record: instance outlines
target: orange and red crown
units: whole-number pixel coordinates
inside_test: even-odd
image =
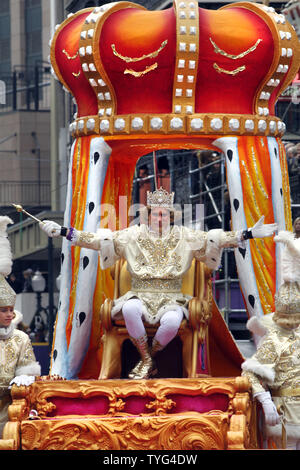
[[[51,61],[55,74],[67,90],[71,92],[77,102],[77,117],[69,127],[74,136],[93,134],[108,135],[141,134],[209,134],[282,135],[285,125],[273,114],[277,98],[293,79],[299,68],[300,62],[299,40],[293,28],[284,17],[265,5],[243,2],[227,5],[218,10],[207,10],[200,8],[195,0],[175,0],[173,7],[165,10],[149,11],[137,4],[122,1],[80,11],[70,16],[57,28],[51,43]]]

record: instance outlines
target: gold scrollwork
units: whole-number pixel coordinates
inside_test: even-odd
[[[141,61],[148,58],[154,58],[158,56],[158,55],[161,51],[167,44],[169,40],[166,40],[161,43],[161,45],[157,50],[152,52],[148,54],[143,55],[139,57],[133,58],[135,57],[128,57],[121,55],[123,54],[118,53],[115,47],[115,44],[111,44],[111,47],[113,51],[113,54],[122,60],[128,63]]]
[[[215,63],[214,62],[213,66],[215,70],[219,73],[224,73],[229,75],[233,75],[234,76],[243,71],[246,69],[246,66],[241,66],[231,71],[227,70],[224,69],[220,67]]]
[[[210,41],[214,48],[214,52],[218,54],[220,54],[226,57],[234,60],[239,59],[254,51],[262,40],[263,39],[258,39],[254,45],[245,51],[241,53],[236,55],[232,54],[230,54],[220,48],[212,39],[213,38],[209,38]]]
[[[73,60],[77,58],[79,53],[78,50],[75,55],[71,56],[70,57],[69,53],[64,49],[61,51],[67,56],[68,60]]]
[[[131,69],[126,69],[124,70],[124,74],[129,74],[137,78],[138,78],[154,70],[158,67],[158,64],[156,63],[152,64],[154,65],[148,66],[142,71],[135,71]]]

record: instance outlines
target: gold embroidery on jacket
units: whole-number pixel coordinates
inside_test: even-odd
[[[137,242],[143,252],[144,249],[147,256],[147,266],[156,276],[163,275],[170,266],[174,267],[176,271],[180,271],[181,267],[181,257],[175,253],[169,253],[178,245],[178,238],[172,234],[166,241],[159,238],[154,240],[150,238],[145,238],[141,236],[138,237]],[[136,264],[135,268],[137,271],[141,270],[145,262],[146,258],[142,253],[136,259]],[[168,277],[174,277],[175,275],[168,274]]]

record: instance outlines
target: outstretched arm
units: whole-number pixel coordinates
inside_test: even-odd
[[[234,231],[224,231],[221,229],[212,229],[207,232],[197,231],[192,231],[192,235],[189,236],[188,241],[194,253],[194,256],[202,261],[211,269],[215,270],[220,266],[223,248],[235,248],[243,245],[243,241],[254,238],[262,238],[271,236],[277,229],[277,224],[264,224],[264,216],[251,228],[246,230]]]
[[[118,258],[117,251],[118,244],[114,237],[115,231],[114,233],[108,229],[99,229],[96,233],[81,231],[71,228],[62,227],[55,222],[46,220],[39,224],[41,229],[50,237],[66,237],[74,245],[99,251],[100,261],[100,265],[102,269],[105,269],[112,266]]]
[[[54,238],[62,236],[67,238],[71,242],[75,245],[92,249],[96,250],[100,250],[100,240],[95,233],[80,231],[73,228],[69,228],[63,227],[53,221],[45,220],[39,224],[40,227],[49,237]]]
[[[226,232],[219,230],[221,232],[218,244],[219,248],[236,247],[244,241],[251,239],[260,238],[264,238],[272,236],[278,227],[276,223],[268,224],[264,224],[264,216],[262,216],[256,224],[252,227],[248,229],[234,232]],[[212,230],[207,233],[211,234],[217,230]]]

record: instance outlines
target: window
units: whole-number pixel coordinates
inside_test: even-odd
[[[0,78],[6,78],[10,74],[11,68],[11,58],[10,35],[10,4],[9,0],[1,0],[0,17]]]
[[[41,0],[25,0],[25,21],[26,43],[26,66],[29,68],[35,66],[37,61],[42,61],[42,21]]]

